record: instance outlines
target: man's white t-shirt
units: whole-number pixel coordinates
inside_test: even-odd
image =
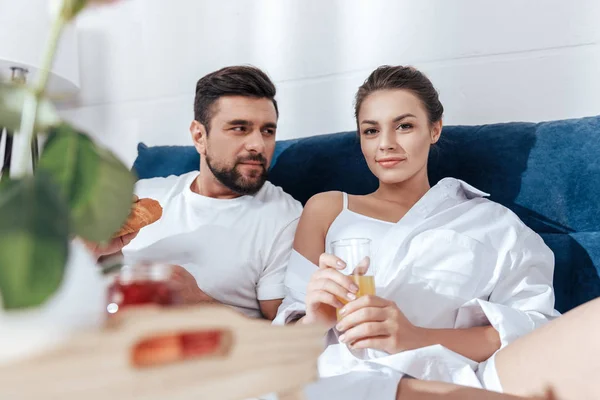
[[[163,208],[163,215],[159,221],[142,229],[135,239],[123,249],[125,264],[133,264],[146,261],[168,263],[182,266],[194,276],[200,289],[220,303],[227,304],[252,317],[261,317],[259,301],[284,298],[285,292],[284,278],[298,220],[302,211],[301,204],[281,189],[268,182],[254,196],[247,195],[232,199],[218,199],[206,197],[193,192],[190,187],[199,173],[194,171],[183,175],[141,180],[136,184],[136,193],[139,198],[151,198],[157,200]]]

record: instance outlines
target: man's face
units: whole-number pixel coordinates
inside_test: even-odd
[[[277,125],[277,114],[273,102],[269,99],[238,96],[225,96],[216,101],[212,107],[212,118],[210,122],[210,130],[196,143],[196,147],[203,156],[210,170],[220,183],[234,192],[242,195],[253,194],[259,191],[267,179],[267,173],[275,147],[275,137]]]

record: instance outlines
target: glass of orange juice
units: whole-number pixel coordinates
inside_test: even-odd
[[[335,241],[330,244],[332,253],[346,263],[346,268],[340,272],[351,277],[357,285],[359,289],[356,295],[358,297],[368,295],[375,295],[374,269],[370,264],[370,248],[371,240],[364,238],[348,238]],[[345,298],[338,298],[345,305],[349,300]],[[339,321],[339,309],[337,316]]]

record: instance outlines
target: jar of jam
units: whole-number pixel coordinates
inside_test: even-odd
[[[114,314],[126,307],[146,305],[151,304],[165,306],[173,306],[181,303],[177,286],[170,281],[171,271],[171,266],[166,264],[138,264],[130,266],[123,266],[115,277],[108,290],[108,300],[106,309],[109,314]]]
[[[172,269],[171,265],[161,264],[139,264],[132,266],[125,266],[121,268],[108,290],[107,312],[113,315],[126,308],[148,305],[156,305],[169,307],[183,304],[178,292],[179,286],[170,280]],[[133,347],[131,355],[131,363],[137,367],[146,367],[210,356],[223,356],[229,351],[232,341],[231,333],[216,329],[195,331],[185,331],[147,337]]]

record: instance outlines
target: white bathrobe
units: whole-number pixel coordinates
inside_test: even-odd
[[[400,309],[414,325],[429,328],[466,328],[490,324],[498,331],[503,347],[559,315],[554,309],[554,294],[552,286],[554,266],[554,255],[538,235],[526,226],[507,208],[483,198],[486,194],[457,179],[446,178],[433,187],[386,235],[373,258],[377,295],[395,301]],[[306,389],[308,397],[319,398],[337,393],[336,387],[355,387],[344,394],[346,400],[364,398],[360,388],[370,387],[363,391],[365,398],[392,398],[399,379],[404,376],[427,380],[437,380],[498,391],[502,390],[494,365],[494,356],[480,364],[439,345],[393,354],[374,350],[352,351],[338,341],[338,333],[333,328],[326,337],[326,348],[319,361],[319,371],[322,381]],[[279,324],[289,322],[304,313],[306,290],[310,277],[318,268],[294,251],[289,264],[286,279],[287,294],[274,323]],[[366,384],[356,384],[363,377]]]

